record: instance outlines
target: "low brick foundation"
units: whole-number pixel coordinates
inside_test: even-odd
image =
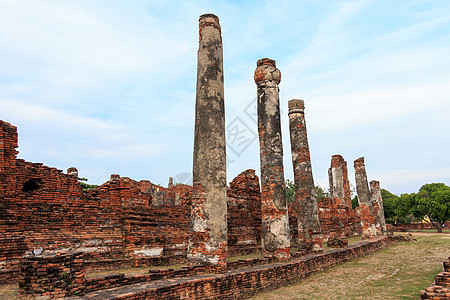
[[[274,289],[288,284],[297,282],[301,279],[315,273],[321,272],[334,266],[371,253],[395,243],[398,240],[394,237],[384,237],[375,239],[363,241],[344,249],[333,249],[321,254],[312,254],[297,258],[285,263],[272,263],[247,267],[231,270],[224,274],[205,274],[186,277],[164,279],[123,286],[107,290],[88,293],[84,296],[72,299],[240,299],[249,297],[261,291]],[[103,284],[113,283],[113,281],[120,281],[119,277],[110,277],[110,279],[104,278]]]
[[[20,269],[19,287],[22,294],[37,296],[48,296],[54,298],[58,298],[73,295],[80,295],[84,294],[85,284],[85,272],[83,254],[82,252],[70,252],[70,253],[51,255],[30,255],[23,258]]]

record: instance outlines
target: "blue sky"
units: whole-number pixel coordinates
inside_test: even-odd
[[[138,180],[145,179],[166,186],[170,176],[183,183],[192,171],[193,134],[198,38],[198,17],[206,12],[219,15],[223,34],[228,167],[228,181],[247,168],[259,170],[259,146],[256,136],[256,86],[252,78],[257,60],[264,57],[275,59],[282,74],[280,93],[286,178],[293,179],[287,113],[287,100],[298,98],[305,100],[307,125],[315,182],[328,187],[327,171],[333,154],[342,154],[348,163],[350,181],[354,182],[353,161],[364,155],[369,180],[378,179],[381,186],[397,194],[416,192],[424,183],[443,182],[450,186],[450,1],[252,1],[70,1],[36,1],[0,0],[0,119],[19,127],[19,158],[65,170],[72,166],[78,167],[80,176],[88,178],[90,183],[101,184],[114,172]]]

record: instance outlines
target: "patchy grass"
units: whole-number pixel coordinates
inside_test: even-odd
[[[409,229],[408,232],[414,232],[431,233],[437,233],[437,230],[435,229]],[[446,228],[443,228],[443,232],[441,233],[450,233],[450,229]]]
[[[160,269],[179,269],[185,266],[187,266],[187,264],[176,264],[178,265],[160,266],[149,266],[131,267],[117,268],[113,269],[101,270],[87,270],[86,273],[86,278],[99,276],[103,276],[115,274],[136,275],[149,273],[148,272],[149,270]]]
[[[313,275],[297,284],[281,288],[271,292],[260,294],[251,299],[257,300],[271,299],[418,299],[420,291],[432,283],[436,274],[442,270],[442,264],[450,254],[450,235],[433,233],[411,233],[417,241],[407,242],[401,242],[370,255],[333,268],[325,272]]]
[[[236,261],[242,259],[248,259],[257,258],[261,258],[261,253],[259,252],[255,252],[257,253],[252,253],[244,255],[236,256],[231,257],[227,258],[227,261]]]

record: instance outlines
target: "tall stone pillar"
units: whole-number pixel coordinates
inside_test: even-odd
[[[283,164],[283,154],[281,130],[279,98],[279,89],[278,85],[281,79],[281,73],[276,67],[275,61],[267,58],[258,60],[254,76],[255,82],[257,85],[257,93],[258,127],[260,146],[261,182],[261,196],[262,206],[261,210],[262,220],[262,250],[264,255],[271,255],[280,260],[288,260],[290,257],[290,238],[288,213],[285,189],[284,171]]]
[[[371,181],[370,182],[370,201],[371,203],[375,203],[378,205],[377,220],[381,227],[381,231],[383,235],[386,234],[386,224],[385,219],[383,202],[381,194],[381,190],[380,188],[379,181],[373,180]]]
[[[346,163],[341,155],[333,155],[331,162],[331,168],[329,169],[330,187],[331,196],[339,199],[338,205],[346,206],[345,196],[346,192],[345,185],[346,187],[346,178],[348,182],[348,178],[343,175],[347,174],[346,170],[344,172],[344,166],[346,168]]]
[[[356,186],[359,205],[360,204],[370,205],[370,194],[368,182],[365,167],[364,161],[364,157],[361,157],[354,161],[355,175]]]
[[[191,221],[192,232],[188,247],[188,260],[192,263],[215,265],[218,269],[226,268],[227,236],[227,210],[226,159],[224,92],[223,57],[221,30],[218,17],[212,14],[206,14],[199,17],[199,31],[200,35],[198,55],[197,84],[195,130],[193,161],[193,187]]]
[[[355,230],[354,225],[354,213],[351,202],[350,185],[348,177],[347,163],[341,155],[332,155],[331,168],[329,169],[330,191],[331,198],[336,198],[337,208],[339,215],[339,219],[340,235],[347,236],[354,234]]]
[[[355,175],[356,185],[359,205],[357,210],[361,220],[361,224],[362,236],[365,237],[371,238],[380,234],[381,230],[379,223],[377,222],[378,204],[371,202],[371,198],[365,167],[364,160],[364,156],[354,161]]]
[[[299,242],[307,246],[312,246],[313,251],[318,251],[322,250],[322,236],[319,218],[317,201],[310,156],[304,112],[304,101],[295,99],[288,101],[291,148],[294,172],[295,194],[295,200],[299,207],[298,222],[298,234]]]

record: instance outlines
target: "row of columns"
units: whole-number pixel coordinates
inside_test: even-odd
[[[188,247],[188,260],[194,263],[209,264],[221,269],[226,269],[227,235],[227,207],[226,160],[223,56],[221,30],[218,17],[211,14],[201,15],[199,21],[199,41],[193,165],[193,188],[191,222],[192,232]],[[281,80],[281,74],[274,60],[266,58],[258,60],[254,75],[257,91],[258,128],[260,147],[261,179],[262,254],[274,256],[280,260],[288,260],[290,256],[290,240],[288,211],[285,187],[279,97],[279,84]],[[317,250],[322,250],[322,235],[320,225],[304,115],[304,100],[289,100],[289,118],[296,201],[299,209],[298,222],[298,231],[299,241]],[[332,165],[329,171],[330,177],[330,187],[332,194],[343,201],[343,205],[351,203],[346,165],[342,163],[343,157],[333,156]]]

